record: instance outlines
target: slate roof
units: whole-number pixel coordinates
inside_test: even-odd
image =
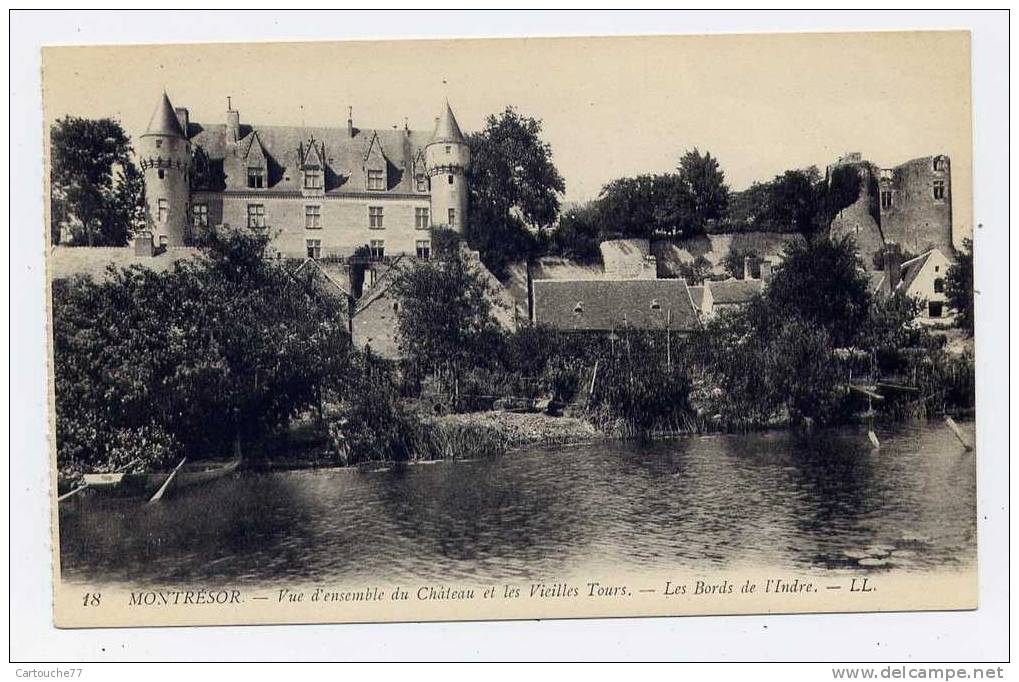
[[[49,261],[50,275],[53,280],[64,279],[79,275],[87,275],[99,282],[107,276],[107,266],[111,264],[118,268],[124,268],[137,264],[158,272],[168,271],[178,260],[195,257],[201,252],[197,249],[180,247],[170,248],[152,257],[135,255],[134,246],[122,247],[75,247],[58,245],[51,248]]]
[[[315,259],[307,258],[292,271],[296,276],[302,272],[315,273],[320,277],[337,292],[348,297],[352,296],[349,288],[344,281],[343,273],[335,271],[331,272],[324,264]]]
[[[662,329],[665,325],[665,317],[671,309],[672,316],[671,329],[675,331],[692,331],[700,325],[685,279],[635,280],[537,280],[533,281],[534,322],[565,330],[587,330],[608,331],[621,328],[625,325],[640,329]]]
[[[373,139],[377,139],[387,162],[388,193],[414,193],[415,160],[424,173],[423,159],[417,160],[431,138],[431,133],[419,130],[393,129],[354,129],[352,138],[345,127],[285,126],[242,124],[240,128],[241,138],[236,145],[226,142],[226,124],[191,123],[189,130],[191,143],[202,150],[209,160],[213,176],[217,175],[225,167],[236,166],[234,172],[243,172],[245,155],[256,137],[268,159],[268,190],[300,192],[302,188],[301,151],[308,148],[310,140],[324,148],[326,160],[325,194],[341,194],[365,193],[365,161]],[[217,178],[219,184],[214,183],[209,189],[214,191],[224,189],[221,179]],[[247,178],[238,178],[240,184]]]
[[[689,286],[688,288],[693,304],[697,310],[702,310],[705,292],[705,287],[701,284],[696,286]]]
[[[384,296],[391,286],[398,280],[400,275],[408,269],[411,263],[409,259],[401,255],[397,257],[389,266],[378,275],[374,284],[362,293],[361,297],[356,300],[354,314],[356,315],[368,308],[373,302]]]
[[[706,284],[711,290],[713,305],[727,305],[748,303],[755,295],[760,294],[763,288],[763,281],[754,279],[746,280],[732,278],[722,281],[710,281]]]
[[[932,249],[914,258],[902,263],[901,269],[900,282],[896,287],[896,291],[908,291],[914,281],[924,267],[935,250]]]
[[[464,143],[464,137],[447,100],[445,110],[438,121],[434,132],[430,141],[436,143],[445,142]]]
[[[182,128],[172,105],[165,91],[160,101],[153,112],[146,130],[145,134],[150,134],[169,135],[179,137],[184,137]]]

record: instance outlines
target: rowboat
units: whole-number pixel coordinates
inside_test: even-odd
[[[102,493],[135,496],[150,494],[158,490],[174,475],[172,483],[175,488],[189,487],[206,483],[226,476],[236,470],[242,461],[240,457],[227,461],[208,460],[183,463],[178,469],[172,471],[152,472],[142,472],[90,473],[83,476],[86,488]]]

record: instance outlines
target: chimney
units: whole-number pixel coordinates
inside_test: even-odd
[[[134,255],[140,257],[152,257],[154,254],[154,247],[153,234],[147,231],[143,231],[136,234],[134,238]]]
[[[889,292],[893,292],[900,282],[902,257],[900,250],[890,245],[886,247],[884,256],[886,277],[887,284]]]
[[[233,111],[231,99],[228,95],[228,105],[226,125],[226,139],[228,143],[237,143],[240,138],[240,126],[239,111]]]
[[[177,107],[175,109],[175,113],[186,139],[189,136],[189,113],[187,108]]]
[[[767,260],[762,260],[760,264],[760,277],[763,282],[767,283],[771,279],[772,273],[772,265],[771,261]]]
[[[353,138],[354,136],[354,130],[352,116],[352,106],[348,106],[348,112],[347,127],[348,137]]]
[[[750,255],[746,255],[744,258],[743,271],[743,279],[748,280],[753,279],[752,273],[752,269],[753,257]]]

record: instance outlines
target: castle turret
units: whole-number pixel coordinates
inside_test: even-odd
[[[152,115],[146,131],[140,138],[140,164],[144,174],[147,204],[153,232],[161,245],[180,246],[185,244],[188,238],[189,171],[191,158],[190,144],[186,138],[179,119],[165,91]]]
[[[443,115],[438,119],[434,133],[425,150],[426,171],[430,179],[431,203],[430,213],[432,226],[448,227],[462,234],[466,229],[468,192],[466,172],[470,162],[470,150],[447,101]]]

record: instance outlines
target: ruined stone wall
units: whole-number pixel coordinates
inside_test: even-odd
[[[877,189],[877,169],[868,163],[854,163],[858,168],[861,178],[859,198],[855,202],[838,213],[831,222],[830,233],[833,238],[852,237],[865,267],[873,268],[873,255],[883,248],[881,227],[876,217],[875,209],[878,204],[879,196],[875,196]]]

